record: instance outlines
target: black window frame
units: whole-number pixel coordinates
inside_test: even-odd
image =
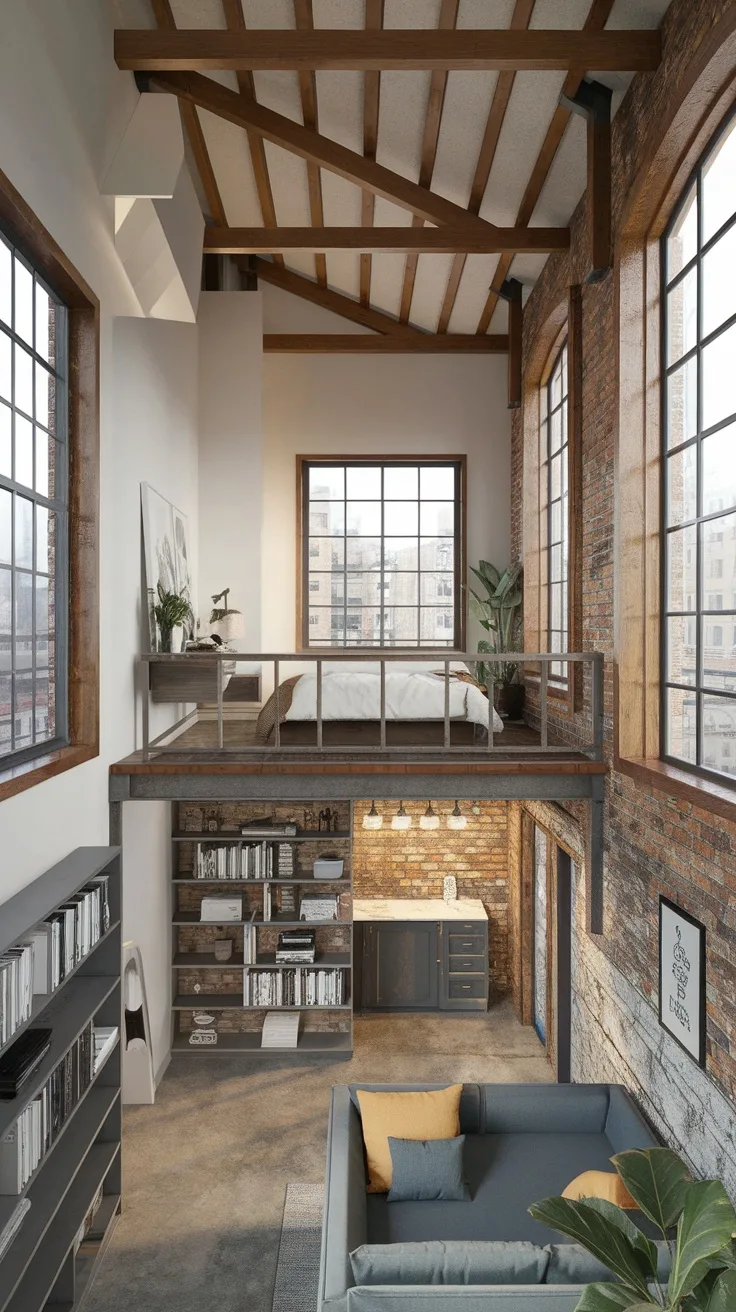
[[[544,484],[545,503],[543,513],[545,517],[544,549],[546,558],[545,577],[545,624],[544,639],[547,651],[553,653],[552,634],[559,634],[564,641],[561,652],[570,651],[571,599],[571,548],[570,493],[571,438],[569,406],[570,401],[569,334],[566,330],[564,336],[554,350],[546,380],[542,385],[544,408],[540,426],[542,431],[540,443],[542,454],[541,467]],[[564,695],[569,689],[568,665],[561,660],[550,663],[548,675],[550,690]],[[552,550],[555,545],[564,548],[566,565],[563,577],[553,580],[551,576]],[[552,627],[552,586],[559,587],[565,622],[559,629]],[[559,459],[561,475],[560,496],[552,498],[551,473],[553,459]],[[561,417],[561,440],[558,448],[552,452],[552,418],[558,412]],[[553,506],[560,504],[560,539],[553,542]],[[560,400],[553,405],[553,386],[558,369],[560,369]]]
[[[704,763],[703,725],[706,713],[712,712],[718,703],[707,704],[708,695],[732,702],[736,714],[736,667],[733,674],[733,692],[706,684],[703,662],[703,624],[732,620],[736,639],[736,601],[730,609],[706,604],[707,594],[725,583],[724,576],[704,576],[703,534],[707,524],[736,513],[736,504],[703,513],[702,442],[736,422],[736,410],[707,428],[703,427],[703,383],[702,354],[707,347],[736,326],[736,293],[733,312],[708,334],[703,335],[703,260],[725,235],[736,228],[736,209],[705,242],[703,238],[703,177],[725,136],[736,129],[736,114],[732,108],[711,137],[685,185],[660,239],[660,453],[660,759],[678,768],[736,790],[736,777]],[[695,528],[695,594],[693,610],[670,610],[668,603],[669,594],[668,539],[671,534],[689,528]],[[668,379],[692,359],[697,361],[695,434],[669,447]],[[697,268],[697,293],[695,344],[672,362],[668,361],[669,324],[668,295],[688,277]],[[669,524],[668,477],[671,459],[690,447],[696,451],[696,517]],[[673,689],[690,695],[695,714],[695,761],[668,752],[668,692]],[[668,619],[681,617],[686,625],[694,624],[695,650],[695,683],[685,684],[669,678]],[[668,279],[668,243],[696,188],[696,252],[672,277]],[[683,703],[683,723],[687,705]],[[690,548],[686,546],[689,564]]]

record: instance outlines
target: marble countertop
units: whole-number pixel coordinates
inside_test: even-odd
[[[389,899],[355,898],[353,904],[353,920],[358,921],[412,921],[435,920],[449,921],[472,920],[487,920],[487,914],[482,902],[478,899],[458,899],[449,903],[441,899]]]

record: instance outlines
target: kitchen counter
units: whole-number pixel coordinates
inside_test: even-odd
[[[441,899],[367,899],[355,898],[353,904],[353,920],[362,922],[377,921],[487,921],[488,917],[482,902],[478,899],[458,899],[449,903]]]

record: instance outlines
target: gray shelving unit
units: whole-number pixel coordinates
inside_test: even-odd
[[[300,845],[333,844],[344,852],[345,872],[340,880],[320,881],[301,871],[292,877],[263,880],[205,880],[183,875],[180,856],[183,844],[207,843],[240,845],[248,841],[247,834],[225,830],[202,832],[174,829],[172,836],[172,1052],[201,1056],[234,1053],[250,1056],[325,1056],[350,1058],[353,1048],[353,991],[352,860],[353,804],[349,803],[350,828],[336,832],[303,831],[293,836],[277,838],[273,841]],[[227,962],[217,962],[212,953],[180,950],[178,929],[204,924],[227,931],[255,924],[259,945],[257,960],[250,965],[258,969],[282,970],[290,967],[276,964],[274,952],[260,951],[260,930],[305,926],[306,922],[276,914],[269,920],[251,919],[219,925],[201,921],[196,911],[179,909],[179,889],[199,886],[206,895],[218,893],[239,895],[249,889],[262,890],[264,882],[274,887],[292,885],[303,891],[309,884],[321,890],[350,893],[351,920],[309,922],[310,929],[345,928],[349,941],[348,951],[318,951],[314,966],[346,971],[348,1003],[332,1007],[312,1005],[275,1007],[244,1006],[241,995],[211,991],[203,986],[199,995],[182,994],[179,987],[180,971],[207,971],[207,979],[214,981],[218,973],[244,969],[242,953],[234,953]],[[262,1049],[260,1030],[239,1032],[219,1031],[217,1045],[190,1045],[188,1035],[180,1031],[178,1015],[183,1011],[263,1013],[279,1010],[297,1011],[305,1018],[311,1013],[339,1015],[343,1030],[330,1032],[301,1029],[296,1049]],[[270,803],[262,803],[264,814]]]
[[[69,1312],[80,1307],[118,1220],[121,1203],[121,1042],[117,1042],[74,1107],[20,1195],[0,1195],[0,1234],[23,1197],[32,1204],[0,1264],[0,1312]],[[122,900],[120,849],[113,847],[79,848],[0,907],[0,955],[24,938],[28,932],[99,874],[109,875],[110,927],[51,995],[35,995],[31,1017],[12,1035],[0,1053],[6,1052],[28,1026],[52,1028],[51,1049],[15,1099],[0,1101],[0,1139],[8,1133],[90,1021],[122,1030],[121,964],[122,960]],[[76,1240],[100,1185],[104,1194],[91,1231],[79,1248]]]

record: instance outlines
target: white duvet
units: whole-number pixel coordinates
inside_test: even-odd
[[[436,662],[386,662],[385,697],[386,720],[443,720],[445,712],[445,678],[438,671],[443,667]],[[324,662],[322,669],[322,720],[380,721],[380,663]],[[488,729],[489,702],[479,688],[462,680],[450,679],[449,714],[452,720],[469,721]],[[293,691],[291,706],[284,716],[286,721],[312,721],[316,719],[317,697],[317,671],[301,676]],[[502,721],[494,710],[493,715],[494,734],[503,730]],[[467,673],[467,667],[461,662],[450,662],[450,669]]]

